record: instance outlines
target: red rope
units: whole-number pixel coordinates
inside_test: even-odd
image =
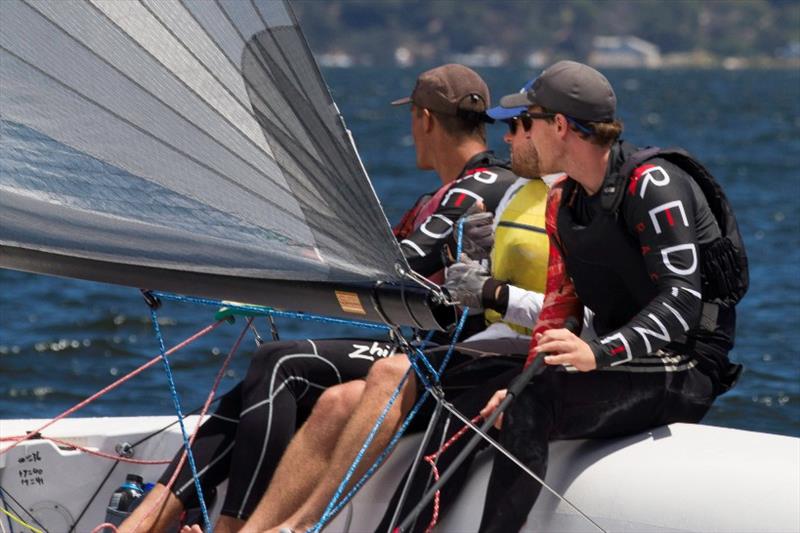
[[[444,444],[439,450],[423,458],[427,462],[429,463],[433,471],[434,480],[438,481],[440,477],[438,469],[436,465],[436,461],[440,455],[459,439],[470,427],[465,425],[448,440]],[[438,521],[440,501],[440,492],[438,489],[434,495],[433,512],[431,521],[426,529],[425,533],[431,533]],[[470,421],[474,426],[482,417],[479,414]]]
[[[89,448],[64,440],[52,437],[40,436],[41,439],[53,442],[61,446],[68,447],[79,450],[87,454],[125,463],[151,465],[167,464],[171,462],[171,459],[159,460],[143,460],[128,458],[114,454],[107,453]],[[5,437],[0,440],[25,440],[28,436],[14,436],[12,437]]]
[[[113,389],[152,366],[163,358],[159,355],[143,365],[97,392],[81,402],[52,419],[37,429],[28,433],[26,436],[18,438],[18,440],[8,447],[0,450],[0,455],[3,455],[24,441],[39,435],[45,429],[52,425],[56,422],[72,414]],[[190,337],[175,346],[165,353],[169,355],[181,349],[216,328],[226,321],[219,321],[202,329]],[[2,440],[11,440],[16,439],[16,437],[0,439]]]

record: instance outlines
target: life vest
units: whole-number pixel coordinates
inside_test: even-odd
[[[548,186],[540,179],[533,179],[518,189],[499,216],[495,231],[495,243],[491,253],[492,277],[527,290],[544,293],[546,283],[549,252],[549,243],[545,225],[545,214],[547,202]],[[486,310],[485,317],[488,324],[502,321],[502,315],[494,310]],[[530,335],[532,330],[510,323],[505,323],[520,334]]]
[[[700,255],[703,302],[733,306],[743,297],[749,286],[749,274],[748,261],[744,245],[732,207],[719,183],[707,169],[685,150],[678,148],[662,149],[658,147],[652,147],[632,152],[623,144],[624,161],[615,177],[602,189],[601,204],[603,209],[615,215],[619,211],[626,187],[636,170],[645,162],[654,158],[661,158],[680,168],[693,178],[703,193],[721,232],[721,237],[701,248]]]
[[[595,331],[602,336],[620,327],[628,322],[657,295],[656,285],[650,278],[642,255],[634,236],[621,228],[623,224],[613,212],[600,211],[587,226],[579,226],[574,221],[571,212],[571,202],[579,185],[574,180],[567,180],[556,186],[564,191],[557,214],[557,230],[554,241],[558,246],[564,261],[566,272],[573,283],[582,303],[595,312],[593,323]]]

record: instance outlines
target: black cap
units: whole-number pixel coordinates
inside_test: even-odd
[[[525,93],[517,93],[501,97],[500,104],[504,108],[538,105],[550,111],[564,114],[579,120],[593,122],[610,122],[614,120],[616,108],[616,96],[606,77],[590,66],[572,61],[560,61],[547,68],[535,81],[532,87]]]

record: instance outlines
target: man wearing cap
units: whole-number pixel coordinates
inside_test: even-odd
[[[362,394],[364,379],[373,363],[392,356],[397,348],[393,342],[370,339],[310,339],[265,343],[253,357],[244,380],[222,397],[215,413],[200,428],[193,449],[200,481],[206,495],[225,479],[229,481],[221,517],[215,528],[220,531],[236,531],[252,516],[253,528],[277,524],[303,503],[305,491],[319,480],[315,471],[303,476],[302,467],[322,469],[324,456],[331,451]],[[443,281],[443,246],[452,236],[453,225],[472,205],[480,202],[491,212],[517,177],[486,148],[485,135],[486,112],[490,99],[488,87],[478,74],[463,65],[449,64],[421,73],[410,97],[395,101],[394,105],[410,105],[418,168],[437,171],[443,185],[436,191],[422,196],[394,230],[411,267],[418,273],[436,282]],[[157,499],[167,492],[162,513],[152,513],[141,526],[145,530],[163,530],[184,510],[198,505],[192,473],[179,452],[147,499],[121,527],[125,532],[140,522]],[[280,460],[299,424],[306,416],[310,429],[291,442],[301,458],[300,462],[287,461],[287,471],[277,470]],[[466,331],[479,331],[485,327],[481,315],[469,319]],[[255,511],[272,476],[274,493]],[[170,492],[165,488],[179,464],[183,465]]]
[[[546,69],[527,92],[503,97],[502,107],[526,106],[531,127],[527,134],[531,149],[531,160],[542,174],[563,170],[569,176],[553,188],[548,203],[547,229],[552,242],[545,303],[534,331],[527,364],[541,355],[546,367],[532,378],[504,415],[499,442],[543,479],[546,474],[548,442],[557,439],[621,436],[672,422],[699,422],[717,395],[731,388],[740,369],[727,360],[734,338],[735,311],[724,293],[712,302],[708,281],[723,274],[706,272],[707,251],[724,248],[720,228],[693,173],[664,153],[639,163],[639,150],[618,139],[623,127],[616,119],[616,96],[606,77],[589,66],[564,60]],[[499,453],[495,456],[480,531],[519,531],[540,492],[540,484]],[[563,308],[553,320],[555,296],[575,295],[595,313],[593,323],[599,337],[587,342],[564,328]],[[506,393],[499,390],[483,411],[486,417]],[[572,298],[572,315],[578,317],[582,310],[578,298]],[[626,162],[636,162],[629,174]]]
[[[480,202],[488,212],[493,212],[508,188],[517,178],[502,161],[497,160],[486,148],[484,124],[490,96],[485,83],[475,72],[461,65],[449,64],[420,74],[410,96],[392,103],[409,106],[417,166],[425,170],[435,170],[443,183],[439,189],[421,199],[394,231],[412,268],[441,283],[443,276],[436,274],[444,267],[441,250],[452,237],[454,223],[472,206]],[[294,437],[276,470],[265,495],[244,527],[244,531],[258,531],[270,528],[308,529],[318,520],[386,403],[387,399],[409,366],[406,354],[376,359],[364,381],[352,381],[331,387],[323,392],[309,418]],[[384,448],[416,397],[416,383],[412,375],[396,403],[403,408],[390,410],[353,479],[358,478]],[[489,345],[477,344],[464,348],[456,357],[471,357],[516,352],[517,358],[499,358],[484,365],[496,373],[521,366],[528,343],[526,339],[510,339],[518,344]],[[432,359],[442,358],[447,346],[427,352]],[[343,421],[340,413],[353,414]],[[483,317],[476,316],[483,328]]]
[[[458,404],[468,413],[476,414],[496,389],[482,388],[480,397],[469,392],[493,376],[506,375],[510,369],[518,373],[524,359],[519,350],[526,353],[530,339],[530,330],[542,305],[548,248],[544,227],[544,211],[548,186],[538,177],[531,179],[519,178],[506,192],[497,208],[496,241],[494,248],[491,225],[487,236],[484,225],[474,234],[486,237],[464,245],[473,256],[448,268],[446,285],[452,296],[474,309],[486,308],[489,328],[456,345],[450,363],[440,380],[447,399],[466,398]],[[367,431],[371,429],[408,367],[405,355],[377,361],[369,373],[362,400],[343,433],[334,454],[342,457],[340,469],[327,469],[327,474],[337,484],[361,447]],[[363,471],[393,434],[402,418],[424,391],[412,373],[409,382],[401,391],[401,395],[379,429],[376,439],[361,462]],[[526,110],[522,107],[516,110],[497,108],[489,109],[488,116],[507,123],[510,127],[504,138],[511,147],[514,174],[536,175],[524,169],[515,153],[524,153],[525,145],[521,142],[530,126],[516,115]],[[318,517],[333,491],[332,485],[323,498],[319,499],[316,512],[309,512],[310,505],[304,505],[308,517],[305,522],[296,515],[281,525],[297,530],[309,526],[310,517]],[[430,402],[417,415],[407,433],[421,430],[431,414]],[[420,492],[429,473],[419,470],[410,493]],[[436,368],[446,350],[444,347],[425,352]],[[387,530],[392,519],[394,507],[391,506],[378,530]],[[491,253],[491,273],[472,259],[488,258]],[[448,426],[443,418],[439,426]],[[299,454],[293,463],[303,460]],[[427,522],[417,523],[423,529]],[[288,454],[284,462],[291,464]],[[492,221],[490,216],[480,222]],[[449,501],[445,494],[443,506]],[[303,428],[312,430],[311,424]]]

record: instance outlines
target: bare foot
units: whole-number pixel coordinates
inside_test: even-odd
[[[194,524],[190,526],[183,526],[180,533],[203,533],[203,532],[200,526],[196,524]]]

